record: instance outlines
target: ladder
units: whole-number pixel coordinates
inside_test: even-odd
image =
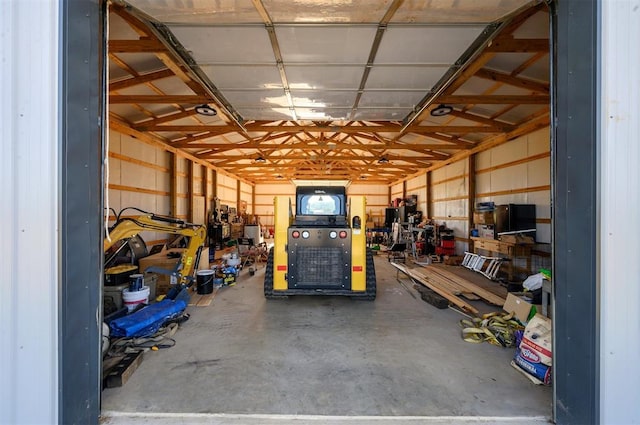
[[[488,257],[469,252],[465,252],[465,255],[463,259],[462,266],[479,273],[491,280],[496,280],[501,264],[507,259],[498,257]]]

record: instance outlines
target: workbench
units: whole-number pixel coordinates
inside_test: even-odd
[[[473,252],[476,254],[482,254],[478,251],[485,251],[496,257],[503,257],[509,260],[507,273],[510,281],[513,279],[514,265],[514,260],[517,258],[524,258],[526,262],[527,273],[531,271],[531,252],[534,245],[530,244],[522,244],[500,241],[500,240],[475,237],[471,237],[473,244]]]

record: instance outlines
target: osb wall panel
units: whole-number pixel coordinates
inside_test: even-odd
[[[528,204],[536,204],[536,241],[542,243],[551,243],[551,237],[551,171],[549,129],[545,128],[521,137],[508,143],[478,154],[476,158],[476,202],[492,201],[498,205],[511,203]]]
[[[389,204],[389,187],[384,185],[360,184],[355,183],[347,186],[347,196],[366,196],[366,201],[367,221],[373,222],[375,227],[379,227],[383,225],[384,219],[385,209]]]
[[[255,204],[254,206],[255,214],[259,216],[261,224],[269,228],[273,228],[274,206],[274,196],[288,196],[291,201],[293,211],[295,212],[295,194],[296,186],[290,183],[283,183],[281,184],[259,184],[255,186]]]
[[[204,193],[203,168],[200,164],[196,164],[193,167],[193,195],[203,195]]]
[[[170,215],[170,181],[169,166],[170,156],[166,151],[143,143],[133,138],[110,130],[109,137],[108,188],[107,190],[109,207],[118,212],[127,207],[133,207],[156,214]],[[149,244],[166,239],[166,234],[154,232],[141,232],[140,236]],[[124,211],[123,216],[130,216],[140,214],[133,210]],[[114,223],[111,215],[110,225]]]
[[[177,210],[174,214],[177,218],[188,219],[189,217],[189,202],[188,198],[189,190],[189,171],[190,161],[185,158],[177,157],[176,180],[177,185],[176,192],[176,204]]]
[[[221,205],[226,205],[237,209],[237,180],[229,176],[218,173],[217,184],[217,195],[220,200]]]
[[[253,214],[254,209],[252,200],[253,196],[253,186],[245,182],[240,181],[240,200],[247,202],[247,214]]]
[[[391,201],[392,201],[397,198],[403,198],[403,183],[399,183],[391,186]]]
[[[456,254],[460,255],[468,249],[468,239],[470,230],[468,226],[468,161],[465,159],[451,164],[447,166],[433,171],[431,177],[431,205],[432,217],[437,225],[444,225],[448,228],[453,229],[456,240]]]
[[[413,195],[417,195],[417,211],[421,211],[424,215],[427,210],[426,206],[427,194],[426,177],[423,173],[423,175],[413,178],[407,181],[406,186],[406,193],[408,198]]]

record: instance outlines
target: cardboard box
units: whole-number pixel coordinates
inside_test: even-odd
[[[122,291],[129,288],[129,282],[115,286],[104,286],[103,291],[103,295],[105,300],[112,303],[118,311],[120,309],[125,305],[123,304]],[[144,276],[144,285],[149,287],[149,303],[152,303],[156,297],[157,275],[151,273]]]
[[[508,313],[515,312],[515,317],[522,323],[527,323],[531,312],[532,304],[524,298],[516,296],[510,292],[507,296],[503,309]]]
[[[484,212],[474,212],[473,216],[473,220],[474,224],[494,224],[494,215],[492,211],[488,211]]]
[[[481,238],[490,239],[494,239],[495,237],[495,233],[494,226],[492,225],[478,225],[478,236]]]
[[[534,244],[535,242],[533,238],[529,236],[519,235],[513,234],[515,235],[500,235],[499,239],[503,242],[517,244]]]

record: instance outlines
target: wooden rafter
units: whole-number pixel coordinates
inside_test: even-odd
[[[110,4],[111,10],[129,24],[135,33],[127,39],[109,40],[109,61],[129,75],[109,83],[109,105],[129,105],[145,117],[128,123],[127,117],[111,112],[116,128],[155,141],[170,151],[181,152],[203,164],[208,164],[251,182],[276,181],[278,175],[285,179],[306,178],[345,178],[359,181],[365,175],[368,183],[389,184],[468,155],[542,126],[549,120],[549,83],[524,77],[529,69],[549,56],[549,40],[539,38],[516,38],[516,30],[532,16],[547,7],[538,4],[515,16],[474,60],[466,65],[430,104],[447,104],[455,108],[448,117],[435,120],[429,115],[433,106],[418,110],[418,115],[406,128],[402,121],[330,121],[265,120],[244,122],[228,115],[230,110],[215,87],[211,90],[171,43],[158,38],[158,30],[118,3]],[[403,5],[403,0],[389,1],[369,55],[372,64],[379,43],[394,15]],[[261,17],[270,38],[276,60],[281,57],[272,19],[264,0],[251,0]],[[526,58],[509,72],[496,71],[493,60],[510,53],[519,53]],[[133,53],[145,58],[155,56],[165,69],[138,72],[136,62],[127,62]],[[219,106],[221,121],[204,119],[195,113],[194,106],[204,103]],[[478,79],[494,82],[480,94],[468,91]],[[523,119],[513,110],[520,105],[531,105],[529,115]],[[368,67],[361,79],[360,92],[366,90],[369,73]],[[184,86],[176,93],[165,92],[159,87],[176,87],[178,83]],[[289,83],[283,68],[278,67],[283,84],[287,90]],[[259,155],[266,159],[266,163],[256,163],[252,160]],[[386,165],[377,162],[383,155],[390,161]],[[144,85],[139,94],[129,89]],[[155,84],[164,78],[168,84]],[[507,91],[501,89],[507,87],[519,89]],[[483,108],[475,105],[499,105]],[[168,105],[159,108],[149,105]]]

